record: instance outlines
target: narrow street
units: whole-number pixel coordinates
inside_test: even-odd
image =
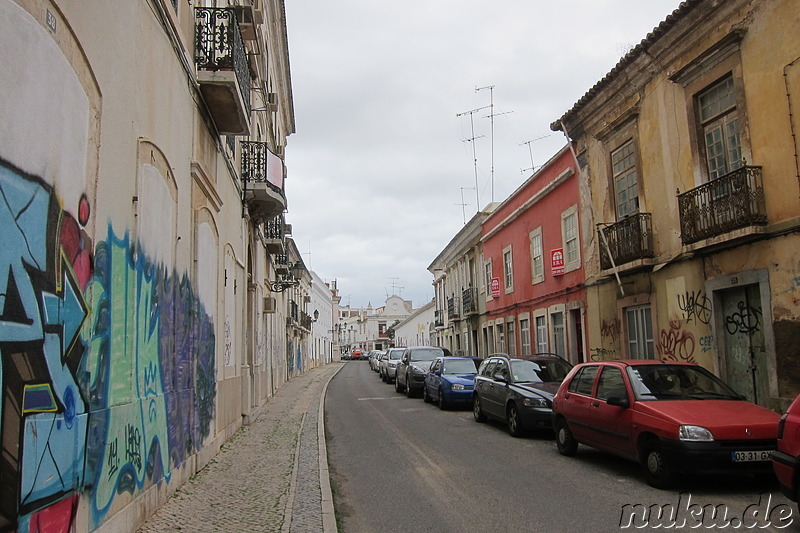
[[[469,409],[445,411],[395,392],[393,386],[384,384],[365,362],[350,362],[330,381],[325,412],[332,485],[340,530],[344,533],[407,531],[594,531],[619,531],[624,505],[665,506],[686,507],[690,504],[724,506],[730,526],[723,529],[724,517],[706,516],[704,524],[721,531],[735,529],[736,520],[759,509],[768,508],[777,523],[778,512],[797,509],[781,495],[772,477],[687,479],[677,491],[663,491],[647,486],[638,465],[582,446],[575,458],[560,457],[551,435],[534,435],[519,439],[512,438],[500,424],[476,424]],[[760,531],[780,531],[772,525]]]

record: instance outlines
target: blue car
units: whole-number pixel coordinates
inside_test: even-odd
[[[430,368],[426,375],[423,390],[423,399],[427,402],[436,402],[441,409],[446,409],[452,405],[464,403],[471,403],[475,376],[482,359],[469,357],[437,357],[431,364]]]

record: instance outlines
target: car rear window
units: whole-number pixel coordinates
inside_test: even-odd
[[[598,366],[586,366],[579,370],[573,378],[569,385],[568,390],[573,393],[587,395],[591,395],[593,383],[599,368]]]
[[[444,362],[443,373],[448,374],[473,374],[477,371],[473,360],[463,359],[465,360],[450,360]]]
[[[446,355],[442,348],[422,348],[418,349],[411,350],[410,359],[412,361],[432,361],[437,357]]]
[[[404,350],[391,350],[389,353],[389,359],[393,360],[397,360],[401,359],[403,351]]]

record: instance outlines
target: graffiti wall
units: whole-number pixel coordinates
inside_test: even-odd
[[[3,530],[36,531],[46,518],[49,531],[70,531],[79,499],[89,498],[93,527],[101,522],[120,494],[131,494],[162,479],[169,481],[171,471],[195,452],[209,434],[215,404],[214,325],[187,277],[149,259],[139,243],[132,243],[126,231],[119,236],[109,224],[104,239],[94,244],[84,228],[92,210],[84,195],[72,211],[61,205],[52,187],[5,162],[0,162],[0,226],[5,228],[0,255],[0,353],[2,461],[0,465],[0,522]]]

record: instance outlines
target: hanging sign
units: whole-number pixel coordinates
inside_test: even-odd
[[[551,250],[551,271],[553,276],[562,275],[564,274],[564,261],[563,248],[559,248]]]
[[[491,278],[491,295],[494,299],[500,296],[500,282],[499,277],[495,277]]]

